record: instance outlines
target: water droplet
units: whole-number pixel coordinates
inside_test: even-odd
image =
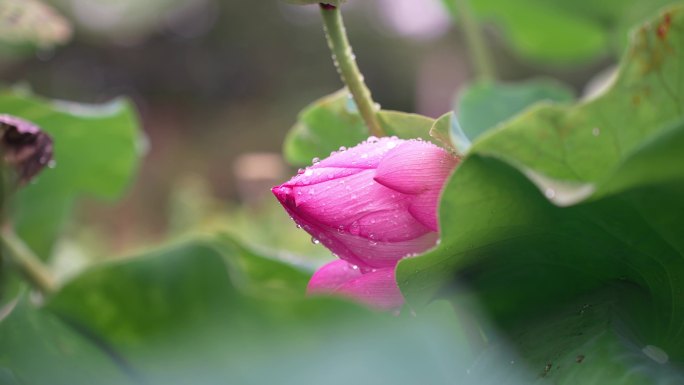
[[[316,157],[315,156],[312,160],[312,164],[314,165],[320,162],[320,158]]]
[[[346,104],[346,108],[348,112],[353,113],[358,113],[358,107],[354,100],[353,96],[350,94],[348,94],[347,97]]]
[[[650,345],[646,345],[642,350],[643,353],[654,361],[660,364],[666,364],[669,360],[669,355],[665,351],[660,348],[656,346]]]
[[[300,168],[299,168],[297,172],[297,174],[302,174],[306,171],[304,169]]]
[[[300,229],[303,227],[301,225],[297,224],[296,223],[296,228]]]
[[[339,151],[345,151],[348,149],[344,146],[340,146],[342,147],[339,147]]]
[[[368,143],[375,143],[379,141],[379,139],[378,138],[374,136],[370,136],[366,141]]]
[[[320,244],[320,240],[316,239],[318,238],[312,237],[311,238],[311,243],[316,245]]]
[[[375,241],[371,240],[370,242],[369,240],[369,246],[376,246],[378,243]]]
[[[547,188],[544,193],[547,199],[552,199],[556,197],[556,192],[555,190],[551,188]]]
[[[304,176],[312,176],[313,174],[313,170],[309,169],[306,169],[305,173],[304,171]]]
[[[596,127],[592,129],[592,135],[595,136],[599,136],[601,132],[600,128]]]
[[[355,265],[351,265],[351,268],[354,270],[359,270],[359,266]]]

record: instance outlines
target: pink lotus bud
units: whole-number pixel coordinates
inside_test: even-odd
[[[404,300],[395,280],[394,268],[386,268],[362,273],[359,268],[342,260],[335,260],[320,268],[313,276],[308,285],[307,294],[335,294],[355,300],[381,310],[391,310],[400,308],[403,304]]]
[[[403,305],[404,299],[395,281],[395,266],[400,259],[433,247],[438,239],[437,206],[440,192],[448,176],[459,160],[431,143],[415,140],[400,140],[395,138],[370,139],[348,150],[340,151],[302,171],[288,182],[271,190],[296,223],[342,259],[329,263],[318,270],[309,282],[308,294],[330,293],[348,297],[382,310],[397,309]]]
[[[275,187],[271,190],[296,223],[338,256],[364,271],[383,268],[393,268],[400,259],[413,254],[422,252],[434,246],[438,238],[437,204],[441,189],[458,160],[441,148],[430,143],[418,140],[402,140],[395,138],[371,138],[353,148],[335,153],[323,160],[315,163],[281,186]]]

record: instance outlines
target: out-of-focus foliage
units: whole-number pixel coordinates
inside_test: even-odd
[[[293,4],[305,5],[312,4],[316,4],[323,3],[338,6],[345,2],[347,0],[328,0],[324,1],[318,0],[284,0],[285,2]]]
[[[72,32],[69,22],[51,7],[38,0],[1,0],[0,5],[0,53],[18,53],[35,49],[49,49],[56,45],[65,43],[70,39]]]
[[[472,0],[472,6],[481,20],[491,22],[500,29],[502,37],[507,40],[515,51],[526,58],[544,62],[567,65],[572,63],[583,62],[600,57],[621,52],[626,44],[626,32],[633,25],[671,1],[665,0],[642,1],[638,0],[613,0],[603,1],[583,0],[575,1],[553,0],[523,0],[519,1],[493,0]],[[457,0],[442,0],[453,15],[458,15]]]
[[[42,308],[35,308],[24,296],[9,316],[2,321],[0,331],[0,359],[9,375],[24,384],[123,384],[132,383],[162,384],[265,383],[294,384],[308,383],[345,384],[358,378],[359,372],[372,383],[410,384],[425,380],[434,384],[446,384],[464,373],[472,358],[462,335],[453,326],[459,322],[448,314],[449,307],[423,311],[417,318],[402,318],[372,313],[342,301],[330,299],[298,299],[291,295],[302,290],[308,276],[288,266],[259,257],[226,240],[192,240],[130,260],[110,263],[93,268],[71,282]],[[412,333],[403,333],[410,324]]]
[[[95,35],[120,41],[135,41],[160,29],[166,24],[172,24],[175,18],[182,18],[185,14],[195,14],[206,23],[206,27],[210,27],[215,14],[205,13],[212,8],[213,1],[209,0],[148,0],[143,2],[134,0],[51,0],[52,3],[78,24],[79,27]],[[203,26],[192,23],[185,26],[186,34],[192,34],[204,30]]]
[[[0,110],[33,122],[54,138],[54,165],[52,169],[45,170],[29,185],[18,193],[13,202],[13,218],[19,234],[36,253],[46,259],[50,256],[54,242],[69,213],[76,198],[86,195],[110,199],[118,197],[129,183],[138,165],[138,159],[143,149],[136,116],[132,106],[125,100],[119,99],[104,105],[95,106],[46,100],[17,91],[6,90],[0,93]]]

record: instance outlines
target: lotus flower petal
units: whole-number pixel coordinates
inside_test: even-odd
[[[387,153],[376,169],[375,181],[391,189],[407,194],[415,195],[432,190],[439,191],[447,178],[456,165],[457,159],[433,144],[421,141],[407,141]]]
[[[352,299],[381,310],[391,310],[400,308],[404,304],[404,299],[396,283],[394,268],[379,269],[365,273],[361,273],[358,268],[354,268],[351,264],[341,260],[337,260],[325,265],[315,273],[310,282],[307,289],[309,294],[333,294]]]

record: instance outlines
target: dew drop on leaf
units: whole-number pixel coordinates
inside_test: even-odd
[[[546,197],[546,198],[551,199],[555,198],[556,194],[556,192],[555,190],[551,188],[547,188],[544,193]]]

